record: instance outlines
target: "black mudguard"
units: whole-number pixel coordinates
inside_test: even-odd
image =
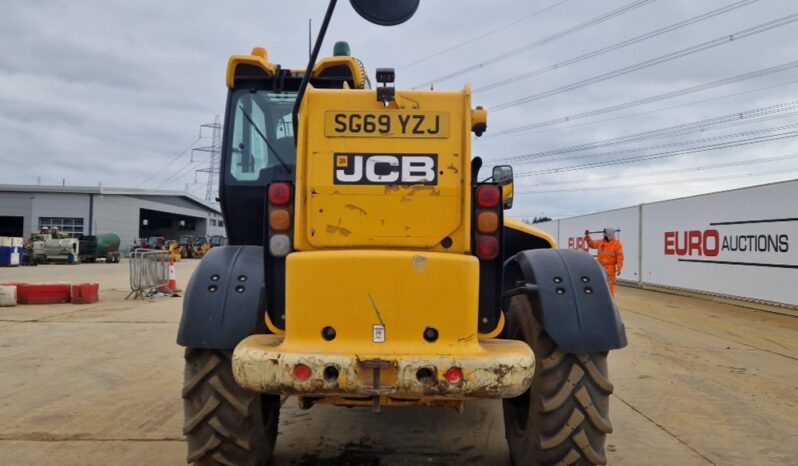
[[[242,340],[253,333],[265,333],[265,289],[263,248],[259,246],[223,246],[213,248],[203,258],[190,279],[185,294],[183,309],[176,342],[183,347],[231,350]]]
[[[505,276],[519,278],[531,286],[527,286],[529,298],[540,315],[541,322],[547,332],[563,351],[570,353],[593,353],[622,348],[628,344],[623,323],[608,287],[605,271],[592,256],[585,252],[565,249],[541,249],[518,252],[506,265]]]

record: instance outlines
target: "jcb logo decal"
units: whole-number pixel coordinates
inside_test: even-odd
[[[416,184],[431,185],[437,185],[437,154],[414,154],[410,155],[388,154],[344,154],[336,153],[334,157],[334,184],[367,185],[381,184],[402,185]]]

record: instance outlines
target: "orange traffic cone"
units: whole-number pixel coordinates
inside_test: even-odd
[[[175,265],[175,261],[173,257],[170,257],[169,270],[169,274],[168,278],[167,287],[170,291],[175,292],[181,291],[177,286],[176,278]]]

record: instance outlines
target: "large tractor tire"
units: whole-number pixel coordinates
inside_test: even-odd
[[[525,296],[516,296],[511,301],[507,315],[506,334],[507,338],[524,341],[532,348],[536,358],[534,380],[529,390],[518,397],[504,400],[503,405],[506,437],[513,462],[516,466],[573,465],[600,465],[607,464],[604,447],[606,435],[613,430],[608,417],[609,397],[614,388],[607,377],[607,353],[573,354],[562,351],[546,332],[536,316],[529,299]]]
[[[199,465],[233,465],[264,466],[270,459],[276,442],[280,401],[279,396],[263,395],[245,390],[237,385],[233,377],[229,352],[214,350],[188,348],[185,352],[185,373],[183,391],[185,421],[183,432],[187,437],[188,451],[187,462]]]

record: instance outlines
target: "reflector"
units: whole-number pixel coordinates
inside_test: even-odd
[[[498,256],[499,252],[499,245],[498,241],[495,237],[491,236],[480,236],[477,241],[477,254],[478,258],[485,260],[493,260]]]
[[[303,364],[297,364],[294,368],[294,375],[296,379],[303,381],[308,380],[312,376],[312,372],[311,368]]]
[[[450,368],[445,375],[448,382],[454,384],[460,383],[463,379],[463,374],[460,368]]]

